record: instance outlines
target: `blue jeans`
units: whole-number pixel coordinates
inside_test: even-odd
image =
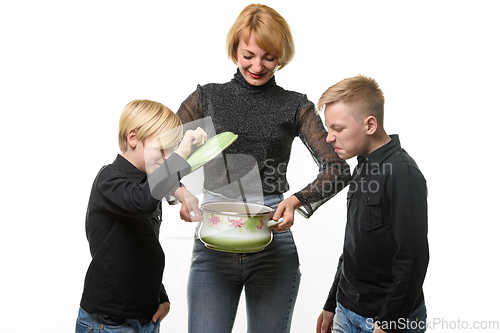
[[[197,237],[194,242],[192,261],[188,284],[188,322],[189,332],[194,333],[206,332],[231,333],[234,323],[241,293],[244,287],[246,302],[247,324],[247,333],[285,333],[290,332],[291,321],[300,281],[300,273],[298,256],[292,233],[288,230],[280,233],[273,232],[273,240],[263,251],[254,253],[228,253],[207,249]],[[266,197],[264,203],[269,206],[275,208],[282,199],[281,195]]]
[[[159,320],[155,323],[151,320],[120,319],[89,313],[80,308],[76,324],[76,333],[91,333],[89,332],[98,333],[160,333],[160,322]]]
[[[342,306],[338,301],[333,325],[333,332],[352,333],[358,333],[373,332],[375,325],[375,320],[371,318],[367,318],[359,315]],[[410,316],[407,321],[400,321],[393,323],[380,323],[380,328],[384,329],[384,324],[388,328],[404,328],[403,333],[422,333],[426,331],[426,320],[427,316],[425,302],[422,303]]]

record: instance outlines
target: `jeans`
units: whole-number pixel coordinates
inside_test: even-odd
[[[352,333],[358,333],[373,332],[375,325],[375,320],[371,318],[367,318],[359,315],[347,309],[337,302],[336,312],[334,317],[333,332]],[[392,323],[379,323],[379,327],[385,330],[384,328],[404,328],[403,333],[422,333],[426,331],[426,320],[427,316],[425,302],[422,302],[420,306],[414,311],[406,321],[400,321]]]
[[[155,323],[151,320],[121,319],[114,318],[106,316],[88,313],[80,307],[76,325],[75,333],[91,333],[89,332],[99,333],[160,333],[160,319]]]
[[[193,249],[192,261],[188,283],[188,322],[189,332],[194,333],[206,332],[231,333],[234,323],[241,293],[244,287],[246,302],[247,326],[247,333],[285,333],[290,332],[291,321],[300,281],[300,273],[298,256],[292,233],[288,230],[278,233],[273,231],[273,240],[263,251],[254,253],[231,253],[216,251],[208,248],[196,237]],[[275,208],[282,199],[282,195],[266,196],[264,203],[269,206]]]

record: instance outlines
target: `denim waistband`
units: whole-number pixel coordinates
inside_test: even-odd
[[[237,198],[230,198],[223,195],[219,193],[203,189],[203,196],[202,203],[208,202],[219,201],[224,201],[241,202],[245,201],[250,203],[254,203],[266,205],[272,207],[274,210],[277,206],[284,198],[283,194],[259,195],[253,195],[245,197],[241,196]]]

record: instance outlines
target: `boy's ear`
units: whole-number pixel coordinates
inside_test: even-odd
[[[137,130],[133,129],[128,133],[127,138],[128,145],[133,149],[135,149],[137,146],[138,141],[137,136]]]
[[[373,135],[376,131],[378,127],[378,123],[375,117],[373,116],[368,116],[365,121],[367,132],[368,135]]]

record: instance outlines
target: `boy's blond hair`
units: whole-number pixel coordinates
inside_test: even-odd
[[[126,105],[121,115],[119,122],[119,132],[118,136],[119,146],[122,153],[126,152],[128,147],[127,140],[127,136],[130,131],[135,129],[137,132],[137,137],[143,144],[147,137],[156,138],[150,142],[154,147],[163,148],[170,148],[175,146],[182,138],[183,131],[181,119],[167,107],[161,103],[148,100],[134,100]]]
[[[278,57],[278,65],[277,70],[281,69],[291,61],[295,53],[294,43],[290,27],[285,19],[277,12],[272,8],[265,5],[257,4],[251,4],[244,8],[237,18],[227,35],[226,42],[226,49],[228,57],[236,64],[238,64],[237,54],[237,50],[240,40],[247,42],[252,34],[257,45],[263,50]]]
[[[342,102],[349,105],[354,106],[355,112],[352,116],[361,121],[370,116],[374,116],[381,127],[383,125],[384,113],[384,104],[385,102],[384,95],[377,82],[372,78],[362,75],[358,75],[351,78],[347,78],[339,82],[327,89],[319,99],[317,107],[320,112],[326,105],[331,103]]]

